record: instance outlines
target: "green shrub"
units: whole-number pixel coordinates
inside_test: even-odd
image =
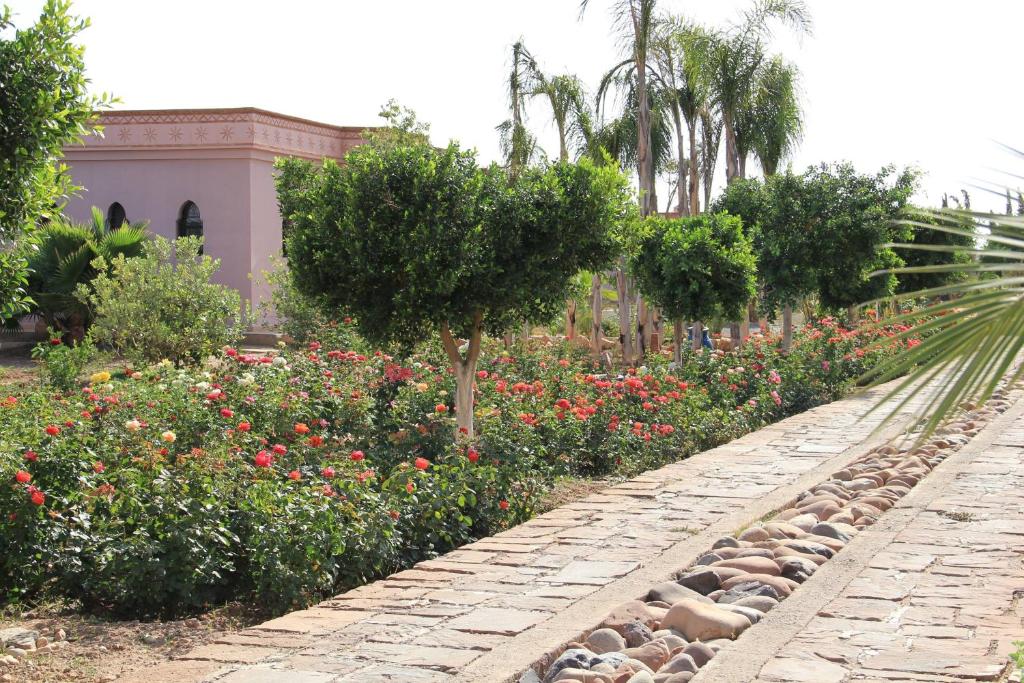
[[[228,287],[210,282],[220,265],[219,260],[200,254],[202,240],[194,237],[179,238],[173,244],[160,236],[145,244],[142,256],[128,259],[119,254],[108,266],[101,258],[97,263],[98,274],[88,286],[79,286],[78,297],[91,308],[94,316],[93,337],[96,342],[109,345],[117,352],[134,361],[169,359],[174,362],[196,361],[237,340],[241,335],[242,306],[238,292]]]
[[[49,385],[61,392],[66,392],[75,388],[85,367],[95,355],[95,348],[88,337],[73,345],[64,344],[57,329],[48,328],[49,339],[36,345],[32,351],[32,357],[41,362],[40,370],[43,378]]]

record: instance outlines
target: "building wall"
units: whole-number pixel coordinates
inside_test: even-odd
[[[84,188],[81,196],[71,199],[65,212],[78,221],[88,221],[94,204],[106,214],[113,201],[121,203],[130,222],[148,221],[150,231],[173,240],[183,204],[190,200],[198,206],[204,225],[205,253],[222,260],[216,281],[234,288],[255,307],[271,294],[263,276],[282,249],[282,225],[274,184],[273,164],[276,157],[293,156],[317,161],[325,157],[339,158],[363,140],[364,129],[337,127],[251,108],[237,109],[145,110],[106,112],[99,119],[105,133],[88,137],[83,144],[65,147],[65,159],[75,184]]]
[[[177,159],[133,159],[123,158],[77,160],[70,165],[75,184],[85,188],[81,196],[70,200],[65,212],[76,220],[89,221],[92,206],[97,206],[106,214],[111,203],[118,202],[123,206],[129,221],[148,221],[150,231],[171,240],[176,237],[178,217],[185,202],[192,201],[198,206],[204,226],[205,253],[222,261],[215,281],[237,289],[245,299],[252,297],[252,287],[248,277],[250,271],[252,234],[251,169],[254,161],[244,158]]]

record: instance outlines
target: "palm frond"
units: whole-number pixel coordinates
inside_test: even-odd
[[[893,243],[898,248],[942,255],[948,261],[919,266],[889,269],[878,274],[947,273],[961,271],[967,275],[965,280],[896,295],[887,300],[897,304],[922,300],[931,301],[922,308],[886,320],[890,324],[912,324],[910,328],[893,337],[890,343],[904,344],[919,338],[921,342],[866,372],[861,380],[873,386],[900,376],[904,377],[888,395],[887,400],[908,389],[911,393],[886,418],[932,383],[923,402],[923,438],[932,433],[962,405],[986,401],[1004,379],[1017,380],[1024,372],[1019,356],[1024,352],[1024,218],[955,210],[921,212],[922,217],[899,222],[920,231],[930,230],[958,237],[959,244]],[[966,254],[962,262],[953,262],[954,257]]]

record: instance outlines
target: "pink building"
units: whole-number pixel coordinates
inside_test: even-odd
[[[238,290],[244,298],[256,303],[267,295],[266,286],[252,279],[268,268],[270,257],[281,253],[283,228],[272,177],[275,157],[288,156],[319,160],[325,157],[340,158],[352,147],[362,142],[365,128],[333,126],[253,108],[230,109],[134,110],[103,113],[104,136],[89,136],[82,145],[69,146],[63,151],[75,184],[84,188],[80,197],[71,198],[65,213],[82,222],[90,220],[91,206],[99,206],[113,226],[125,221],[148,221],[150,231],[168,238],[183,235],[203,235],[206,253],[221,260],[219,281]]]

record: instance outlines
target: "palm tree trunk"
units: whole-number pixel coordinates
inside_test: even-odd
[[[738,160],[736,146],[735,132],[733,128],[730,115],[723,115],[726,142],[726,160],[727,166],[726,170],[727,178],[727,184],[731,184],[735,178],[739,176]]]
[[[647,327],[648,309],[646,302],[638,292],[636,298],[637,322],[637,333],[638,359],[643,359],[646,355],[649,348],[649,331]]]
[[[685,157],[685,149],[682,126],[682,119],[678,106],[673,106],[673,116],[676,133],[677,147],[677,168],[678,180],[676,189],[677,191],[677,210],[684,216],[690,215],[690,209],[687,190],[688,188],[686,183],[688,167],[688,163]]]
[[[649,309],[648,327],[650,331],[650,340],[649,347],[651,352],[656,354],[660,352],[662,337],[662,321],[660,309],[652,305]]]
[[[602,283],[600,273],[592,273],[591,294],[592,322],[591,336],[592,352],[594,359],[598,359],[601,356],[603,335],[602,328]]]
[[[689,195],[690,207],[689,214],[694,216],[700,214],[699,179],[698,158],[696,136],[696,121],[688,122],[689,144]]]
[[[628,291],[625,272],[625,260],[622,256],[619,267],[615,270],[619,315],[619,339],[622,353],[623,365],[629,365],[633,360],[630,303],[628,297]]]
[[[567,299],[567,306],[566,323],[565,334],[566,338],[572,340],[576,335],[576,314],[577,304],[574,299]]]
[[[675,365],[680,366],[682,362],[682,348],[684,341],[684,333],[683,322],[677,318],[673,323],[674,351],[673,353]]]

